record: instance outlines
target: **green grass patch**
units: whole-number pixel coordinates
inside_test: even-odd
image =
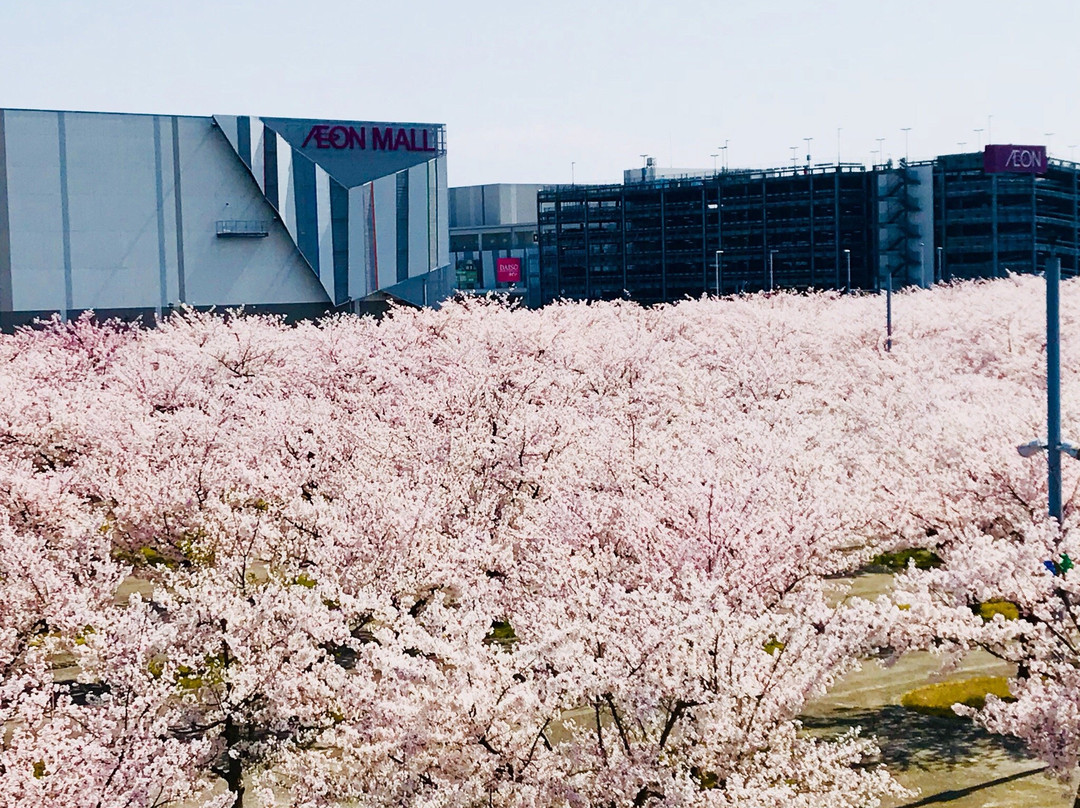
[[[942,717],[957,717],[951,706],[958,703],[979,710],[985,705],[986,695],[993,695],[1007,701],[1013,700],[1008,687],[1008,679],[1004,677],[977,677],[968,679],[931,684],[905,693],[900,703],[906,708],[920,713]]]
[[[1019,617],[1019,611],[1016,604],[1006,600],[992,600],[978,604],[977,612],[984,621],[989,622],[993,620],[994,616],[1000,614],[1006,620],[1017,620]]]
[[[908,548],[900,550],[877,555],[871,561],[871,565],[884,567],[894,571],[906,569],[913,560],[915,568],[923,570],[939,567],[943,564],[943,560],[934,552],[925,548]]]

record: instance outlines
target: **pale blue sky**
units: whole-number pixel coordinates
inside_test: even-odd
[[[594,0],[533,2],[379,2],[248,0],[104,0],[76,2],[0,0],[0,106],[195,114],[218,113],[447,123],[451,185],[491,182],[570,182],[572,161],[577,182],[616,182],[648,152],[663,166],[708,167],[727,140],[729,167],[790,165],[793,145],[803,161],[808,136],[813,162],[836,161],[838,126],[842,160],[869,162],[882,137],[885,157],[902,158],[907,126],[912,160],[985,144],[989,128],[995,142],[1048,143],[1053,157],[1080,156],[1080,1],[860,0],[741,2]]]

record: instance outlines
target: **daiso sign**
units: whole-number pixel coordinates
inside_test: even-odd
[[[316,124],[310,128],[301,146],[304,149],[313,148],[321,150],[364,150],[420,152],[436,152],[437,139],[434,133],[427,128],[353,125],[341,124]]]
[[[1015,173],[1044,174],[1047,169],[1047,155],[1045,146],[1010,145],[989,145],[985,147],[984,156],[984,172],[989,173]]]

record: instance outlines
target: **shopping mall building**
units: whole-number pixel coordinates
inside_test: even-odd
[[[424,306],[451,295],[455,279],[450,262],[444,125],[427,123],[347,121],[216,115],[207,117],[0,109],[0,326],[6,330],[58,312],[66,318],[91,308],[101,316],[148,319],[181,306],[245,309],[302,318],[332,312],[375,310],[393,300]]]

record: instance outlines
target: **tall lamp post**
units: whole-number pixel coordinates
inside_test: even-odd
[[[775,254],[779,251],[776,249],[771,249],[769,255],[769,291],[772,292],[774,288],[774,268],[773,261]]]
[[[719,297],[722,293],[722,287],[721,283],[722,273],[722,257],[725,251],[721,250],[717,250],[715,253],[715,273],[716,295]]]
[[[847,268],[847,278],[845,290],[845,294],[850,294],[851,286],[851,250],[846,248],[844,250]]]
[[[887,330],[886,351],[891,353],[892,339],[892,287],[893,283],[892,272],[892,268],[888,266],[887,273],[886,302],[886,322]]]
[[[905,142],[905,163],[909,162],[909,132],[911,131],[911,127],[904,127],[900,130],[904,132]]]
[[[813,139],[812,137],[807,137],[802,139],[806,142],[806,163],[809,167],[811,160],[810,145]]]
[[[1030,457],[1043,450],[1047,450],[1048,478],[1048,513],[1060,524],[1062,519],[1061,470],[1061,453],[1080,460],[1080,448],[1062,441],[1060,418],[1060,341],[1059,314],[1060,258],[1055,255],[1048,260],[1045,273],[1047,286],[1046,301],[1047,320],[1046,331],[1047,381],[1047,417],[1048,439],[1046,445],[1035,441],[1016,447],[1022,457]]]

